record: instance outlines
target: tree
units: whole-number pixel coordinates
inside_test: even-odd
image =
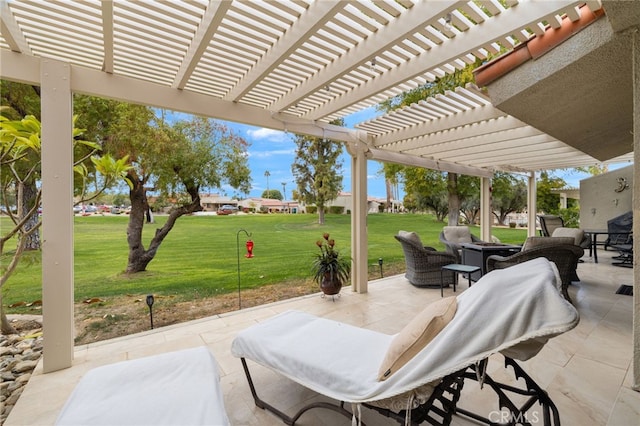
[[[294,141],[297,147],[296,156],[292,165],[292,171],[297,187],[298,200],[303,201],[308,204],[316,204],[318,211],[318,224],[324,224],[325,206],[332,200],[336,199],[339,192],[342,188],[342,164],[339,160],[343,146],[328,139],[296,135]],[[336,120],[330,124],[344,125],[342,120]]]
[[[5,244],[15,238],[16,248],[7,264],[3,268],[0,277],[0,289],[5,285],[17,267],[27,247],[27,242],[30,236],[37,232],[41,225],[38,213],[42,192],[41,186],[35,186],[36,192],[31,197],[15,196],[17,214],[13,213],[7,202],[9,198],[7,194],[11,189],[24,187],[26,183],[36,182],[40,180],[41,157],[41,122],[34,116],[28,115],[20,120],[10,120],[0,115],[0,167],[1,171],[0,188],[4,205],[3,209],[13,224],[9,229],[3,229],[3,233],[0,237],[0,256],[5,255]],[[126,159],[115,160],[110,156],[97,157],[91,155],[91,160],[96,170],[104,175],[104,182],[108,184],[118,178],[123,178],[127,170]],[[97,144],[78,138],[82,133],[81,129],[73,128],[73,137],[74,153],[81,151],[81,145],[95,152],[100,149]],[[87,168],[84,163],[86,155],[74,162],[74,171],[84,184],[88,183]],[[7,320],[2,303],[2,294],[0,290],[0,329],[3,334],[16,332]],[[31,222],[35,216],[36,223]]]
[[[128,171],[127,177],[131,183],[129,197],[131,204],[127,234],[129,249],[126,273],[143,272],[153,259],[162,243],[181,216],[202,210],[199,193],[201,188],[219,187],[224,183],[245,193],[249,191],[250,173],[246,151],[248,144],[245,140],[235,135],[219,122],[200,117],[175,122],[171,126],[155,116],[150,108],[119,104],[120,113],[118,122],[113,127],[114,132],[107,144],[109,152],[128,153],[133,167]],[[162,227],[157,229],[147,248],[143,245],[142,236],[146,213],[149,209],[147,191],[153,191],[165,196],[171,195],[179,201],[170,211],[168,219]]]
[[[1,87],[2,106],[4,106],[2,114],[10,120],[20,120],[24,117],[32,116],[38,121],[40,117],[40,87],[28,85],[3,80]],[[17,173],[23,177],[19,182],[15,182],[16,186],[13,190],[13,195],[21,201],[14,204],[25,206],[33,205],[38,193],[37,183],[39,176],[39,170],[35,169],[33,173]],[[34,228],[33,232],[29,232],[24,235],[24,250],[28,251],[40,249],[39,219],[37,212],[33,212],[27,217],[22,216],[28,214],[30,210],[18,210],[19,220],[26,219],[25,229],[30,230]],[[40,159],[33,157],[39,155],[29,149],[22,154],[31,157],[29,161],[21,161],[13,165],[19,167],[24,164],[27,168]]]
[[[404,167],[404,166],[398,164],[392,163],[382,163],[383,167],[380,172],[384,175],[385,179],[386,189],[386,206],[389,212],[392,210],[391,201],[399,198],[398,193],[398,188]]]
[[[266,190],[262,193],[261,197],[267,199],[276,199],[282,201],[283,197],[280,191],[278,190],[272,189],[274,190]]]
[[[441,172],[417,167],[406,167],[403,172],[405,183],[405,190],[410,199],[405,198],[405,204],[412,205],[412,201],[416,208],[422,210],[430,210],[435,214],[438,221],[443,221],[448,212],[447,191],[447,183],[444,176]]]
[[[536,189],[536,202],[538,211],[541,211],[548,214],[557,214],[560,208],[560,197],[558,193],[551,193],[555,189],[560,189],[566,187],[566,183],[563,178],[555,177],[548,171],[544,171],[540,173],[540,178],[537,182]]]
[[[458,181],[458,192],[460,199],[460,210],[465,219],[468,224],[475,224],[479,222],[480,206],[480,179],[477,177],[464,175],[460,175]]]
[[[523,211],[527,203],[527,187],[525,182],[521,179],[517,178],[510,174],[502,172],[497,172],[494,176],[492,183],[492,202],[494,214],[498,220],[499,224],[505,225],[507,215],[514,212],[519,212]]]
[[[266,177],[267,184],[266,193],[268,194],[270,192],[269,189],[269,178],[271,174],[268,170],[264,172],[264,176]],[[266,198],[270,198],[268,197],[263,197]]]

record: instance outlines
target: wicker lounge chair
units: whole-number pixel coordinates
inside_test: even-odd
[[[580,258],[584,253],[584,249],[579,246],[575,245],[573,237],[530,237],[526,240],[521,252],[507,257],[492,255],[487,258],[487,270],[502,269],[540,257],[544,257],[556,264],[562,283],[561,290],[562,294],[568,301],[573,303],[568,293],[568,287],[572,281],[578,281],[576,270]]]
[[[406,267],[406,277],[412,285],[419,287],[440,287],[442,278],[442,286],[448,286],[454,284],[456,277],[454,273],[450,271],[442,271],[442,266],[450,264],[456,263],[456,257],[449,253],[436,251],[435,248],[423,246],[417,234],[402,231],[393,237],[400,242],[404,251]]]
[[[446,246],[446,251],[456,257],[456,263],[462,263],[461,259],[462,243],[484,242],[482,240],[472,234],[467,226],[445,226],[439,236],[439,240]]]

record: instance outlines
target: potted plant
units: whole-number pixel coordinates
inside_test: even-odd
[[[331,239],[329,233],[323,233],[323,239],[316,242],[320,252],[316,254],[312,266],[313,280],[319,284],[321,289],[325,295],[333,295],[338,294],[342,286],[349,278],[351,266],[351,259],[342,255],[335,248],[335,240]]]

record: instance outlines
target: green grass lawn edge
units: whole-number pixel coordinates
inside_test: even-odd
[[[174,295],[184,300],[212,296],[238,290],[239,280],[241,289],[291,281],[308,280],[310,285],[310,262],[318,249],[315,243],[327,231],[336,241],[336,248],[346,255],[350,254],[350,239],[351,217],[347,215],[327,215],[324,225],[317,224],[317,215],[305,214],[257,214],[253,215],[203,216],[195,215],[180,218],[161,246],[156,256],[145,272],[128,276],[123,273],[127,262],[128,250],[126,238],[128,216],[103,216],[75,217],[74,234],[74,299],[79,301],[94,297],[103,298],[115,295],[138,294]],[[370,269],[379,271],[378,259],[383,258],[383,267],[404,262],[401,246],[393,237],[399,230],[414,231],[419,234],[424,244],[445,250],[438,237],[445,223],[436,221],[434,216],[426,214],[395,214],[381,213],[367,215],[368,262]],[[41,275],[40,252],[27,254],[16,272],[3,287],[3,303],[5,307],[18,302],[31,302],[41,299]],[[526,228],[500,228],[492,228],[492,234],[505,243],[520,244],[526,239]],[[156,229],[166,221],[166,216],[155,216],[156,223],[144,225],[144,244],[148,244]],[[245,258],[245,244],[248,238],[244,231],[250,234],[255,246],[253,259]],[[10,252],[1,257],[3,266],[8,263]],[[0,225],[8,226],[8,218],[0,218]],[[479,227],[471,227],[474,234],[479,235]]]

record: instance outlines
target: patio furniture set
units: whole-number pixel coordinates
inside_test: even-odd
[[[579,244],[585,235],[528,237],[522,247],[484,242],[471,235],[467,227],[445,227],[440,237],[448,249],[445,253],[424,246],[416,233],[403,231],[393,237],[403,245],[407,267],[406,278],[416,287],[438,287],[455,286],[458,273],[466,274],[470,288],[457,296],[444,297],[430,304],[394,336],[295,311],[284,312],[240,332],[232,342],[231,353],[241,361],[255,406],[271,412],[291,426],[310,409],[328,409],[352,419],[353,424],[362,424],[362,408],[370,409],[403,424],[450,424],[455,413],[487,424],[492,420],[464,408],[463,386],[474,380],[487,387],[510,419],[526,419],[533,409],[544,425],[560,425],[560,415],[549,395],[517,363],[534,357],[550,338],[570,330],[578,324],[579,316],[568,295],[567,287],[576,276],[577,261],[585,252]],[[175,424],[187,421],[191,424],[229,424],[220,387],[217,364],[211,352],[203,347],[113,364],[91,370],[81,380],[60,413],[57,424]],[[311,402],[291,416],[259,396],[250,371],[251,363],[271,370],[336,402]],[[516,386],[496,381],[487,372],[489,357],[500,353],[504,358],[504,368],[525,382]],[[498,339],[492,330],[503,330]],[[526,305],[529,315],[520,315]],[[476,279],[471,277],[474,272],[482,275]],[[502,312],[495,316],[496,306]]]
[[[405,425],[423,423],[449,425],[454,414],[489,423],[492,419],[465,408],[463,389],[475,381],[490,393],[506,416],[514,421],[535,416],[545,425],[560,425],[560,413],[550,397],[517,363],[534,357],[550,338],[572,330],[579,322],[578,311],[559,294],[555,268],[546,259],[538,258],[483,277],[469,289],[456,297],[442,298],[430,304],[394,336],[293,310],[281,313],[240,331],[232,342],[231,354],[241,361],[255,405],[281,418],[285,424],[293,425],[310,409],[328,409],[350,418],[353,424],[362,424],[362,410],[372,410]],[[58,417],[57,424],[204,424],[229,425],[215,358],[205,346],[94,368],[83,377],[70,396]],[[322,402],[311,402],[289,415],[276,406],[278,400],[274,393],[267,392],[275,402],[268,402],[260,395],[249,370],[266,368],[325,397]],[[486,366],[499,354],[504,358],[504,369],[520,382],[515,385],[499,382],[492,376],[503,376]],[[500,306],[501,315],[495,315],[495,306]],[[493,330],[504,330],[497,339]],[[524,305],[530,315],[521,315]]]
[[[443,297],[443,288],[452,285],[455,292],[458,274],[466,275],[471,286],[472,281],[476,281],[493,269],[502,269],[539,257],[545,257],[557,266],[562,282],[562,293],[567,300],[571,300],[567,290],[572,281],[579,281],[576,270],[579,259],[584,255],[584,249],[579,245],[584,239],[584,232],[578,229],[559,227],[554,231],[554,236],[529,237],[522,246],[482,241],[471,233],[467,226],[445,226],[440,234],[439,238],[446,248],[446,252],[439,252],[431,247],[423,247],[418,234],[401,231],[395,237],[402,245],[405,254],[406,276],[410,283],[419,287],[440,287]]]

